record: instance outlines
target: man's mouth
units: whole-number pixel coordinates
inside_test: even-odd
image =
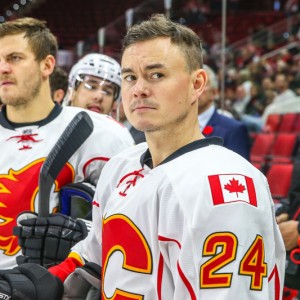
[[[12,85],[14,83],[12,81],[4,80],[5,81],[1,81],[0,84],[1,87],[4,86]]]
[[[134,110],[131,111],[142,112],[152,110],[155,108],[149,106],[143,105],[140,106],[138,106],[132,109]]]
[[[93,111],[98,113],[102,113],[102,109],[100,107],[96,106],[90,106],[89,105],[88,110]]]

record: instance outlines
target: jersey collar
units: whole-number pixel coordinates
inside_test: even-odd
[[[8,129],[13,130],[17,128],[28,126],[35,126],[35,125],[40,127],[47,124],[57,117],[60,113],[62,111],[62,107],[56,103],[50,114],[44,119],[36,122],[24,123],[18,123],[10,122],[7,118],[6,109],[6,105],[3,105],[0,112],[0,125]]]
[[[177,150],[160,163],[159,165],[169,162],[184,154],[197,149],[211,145],[218,145],[222,146],[223,144],[223,139],[219,137],[209,137],[199,140],[197,140],[182,147]],[[151,153],[150,152],[148,148],[143,154],[140,159],[140,162],[142,166],[146,165],[150,168],[153,168],[152,159]]]

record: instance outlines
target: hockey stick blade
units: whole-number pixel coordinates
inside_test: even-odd
[[[76,152],[93,131],[93,123],[89,115],[86,112],[82,111],[75,116],[66,128],[50,152],[48,156],[42,165],[39,177],[39,183],[38,212],[39,216],[46,217],[49,215],[49,211],[50,193],[53,185],[58,175],[64,166],[75,152]]]

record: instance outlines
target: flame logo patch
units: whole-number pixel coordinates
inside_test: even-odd
[[[19,170],[10,169],[7,174],[0,174],[0,250],[3,251],[5,255],[12,256],[16,254],[20,249],[18,245],[17,237],[12,235],[13,229],[16,225],[16,219],[21,212],[26,211],[34,211],[36,201],[39,188],[38,185],[39,175],[40,169],[45,159],[43,158],[35,161]],[[74,169],[68,162],[59,174],[55,182],[55,192],[58,192],[61,188],[63,186],[74,181]]]

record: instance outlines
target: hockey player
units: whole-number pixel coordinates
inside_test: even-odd
[[[140,144],[117,155],[107,163],[98,182],[94,199],[92,232],[72,249],[72,255],[63,263],[49,270],[62,279],[69,273],[75,271],[65,279],[65,299],[85,299],[85,288],[80,290],[79,279],[84,274],[85,282],[95,283],[92,262],[102,266],[102,299],[176,299],[207,299],[230,300],[235,299],[252,300],[281,299],[284,273],[285,249],[276,223],[273,204],[266,179],[263,174],[242,157],[224,147],[218,138],[204,138],[200,131],[197,116],[197,101],[206,84],[206,74],[202,67],[202,56],[199,38],[194,32],[184,26],[175,23],[160,15],[155,15],[150,19],[130,28],[124,40],[124,51],[122,57],[122,99],[127,118],[136,128],[145,132],[147,143]]]
[[[119,76],[109,76],[114,73],[116,74],[120,71],[120,66],[118,62],[109,56],[97,53],[91,53],[80,59],[72,68],[69,74],[69,83],[68,92],[64,101],[67,105],[80,107],[104,114],[110,114],[113,106],[114,102],[119,100],[120,93],[121,77]]]
[[[2,158],[0,164],[0,269],[10,268],[16,265],[16,256],[20,254],[20,250],[17,237],[12,234],[18,215],[24,211],[38,212],[38,181],[40,169],[45,159],[65,128],[77,113],[83,109],[72,107],[61,107],[52,100],[49,83],[49,77],[55,65],[55,59],[57,47],[57,41],[44,22],[30,18],[22,18],[16,20],[0,24],[0,97],[4,105],[0,113],[0,138]],[[54,212],[58,210],[59,202],[59,192],[62,187],[71,183],[86,181],[95,186],[104,166],[112,156],[134,143],[128,131],[107,116],[88,112],[93,122],[93,131],[91,135],[71,158],[59,175],[56,181],[51,195],[49,212]],[[110,78],[115,86],[119,81],[119,87],[114,94],[117,99],[120,86],[120,70],[116,64],[114,69],[104,63],[102,71],[104,76]],[[60,222],[67,228],[76,228],[81,239],[86,235],[83,224],[78,221],[71,222],[68,226],[69,219],[62,216],[54,222]],[[58,253],[48,249],[54,260]],[[39,255],[35,260],[39,263]]]

